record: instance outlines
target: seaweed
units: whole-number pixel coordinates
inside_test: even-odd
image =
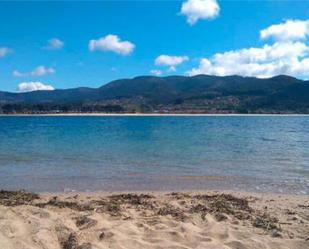
[[[76,211],[85,211],[94,210],[94,207],[92,206],[88,203],[84,204],[80,204],[76,202],[64,201],[60,201],[56,198],[58,197],[52,197],[48,202],[42,203],[36,203],[35,206],[42,208],[46,207],[47,206],[52,206],[60,208],[69,208]]]
[[[277,226],[278,220],[277,218],[271,217],[267,214],[265,213],[261,215],[258,215],[252,219],[252,224],[254,227],[261,228],[268,231],[273,230],[277,230],[281,231],[281,229]]]
[[[82,217],[77,217],[76,220],[76,226],[80,228],[81,230],[86,229],[87,229],[94,226],[98,223],[97,221],[86,216],[80,216]]]
[[[172,217],[182,221],[186,219],[184,218],[188,218],[187,217],[181,209],[177,208],[174,207],[170,205],[166,205],[166,206],[161,208],[157,211],[157,215],[163,216],[167,216],[168,215],[172,216]]]
[[[93,246],[89,243],[84,243],[80,245],[79,246],[77,235],[75,232],[71,232],[73,233],[70,233],[66,240],[62,241],[60,241],[61,248],[64,249],[91,249],[92,247]]]
[[[8,206],[27,205],[32,204],[33,201],[39,199],[39,195],[34,193],[27,192],[23,190],[13,191],[0,190],[0,205]]]
[[[62,247],[62,249],[77,249],[78,247],[78,241],[76,233],[72,232],[74,233],[70,233],[68,237],[65,241],[61,242],[60,243]]]

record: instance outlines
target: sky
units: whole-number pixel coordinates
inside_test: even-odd
[[[0,91],[19,91],[48,90],[79,87],[80,86],[99,87],[115,79],[130,78],[141,75],[153,75],[157,76],[206,74],[223,76],[230,75],[254,76],[263,78],[285,73],[302,79],[309,79],[309,1],[261,1],[248,1],[182,0],[184,1],[100,1],[92,2],[86,1],[76,2],[72,1],[40,2],[13,1],[0,2]]]

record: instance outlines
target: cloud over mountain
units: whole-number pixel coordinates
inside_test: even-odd
[[[17,87],[17,91],[20,92],[28,92],[42,90],[54,90],[54,87],[50,85],[42,83],[43,82],[21,82]]]
[[[163,73],[162,72],[161,70],[152,69],[154,70],[150,70],[150,73],[154,75],[159,76]]]
[[[287,21],[281,24],[273,25],[261,31],[260,34],[262,39],[270,38],[274,38],[275,42],[272,44],[266,44],[261,47],[254,47],[228,51],[221,53],[217,53],[208,58],[202,58],[198,67],[194,68],[187,72],[189,75],[204,74],[208,74],[221,76],[230,75],[254,76],[262,78],[274,76],[275,75],[284,74],[301,77],[309,77],[309,47],[304,40],[307,36],[308,30],[303,28],[307,25],[308,21],[301,21],[295,20],[293,21]]]
[[[187,56],[179,56],[163,55],[159,55],[155,60],[155,65],[163,66],[167,66],[169,67],[169,71],[175,71],[177,66],[183,63],[184,62],[189,60],[189,57]]]

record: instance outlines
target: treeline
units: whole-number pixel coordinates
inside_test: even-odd
[[[97,105],[75,104],[56,104],[58,105],[52,104],[5,104],[0,106],[0,113],[4,114],[25,113],[68,113],[72,112],[89,113],[93,112],[112,113],[121,113],[126,112],[125,108],[119,105]]]

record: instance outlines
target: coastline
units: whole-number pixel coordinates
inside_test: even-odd
[[[4,117],[17,116],[15,117],[24,116],[32,116],[36,117],[36,116],[40,117],[50,116],[54,117],[77,116],[93,116],[114,117],[112,116],[119,117],[133,117],[137,116],[154,117],[161,117],[159,116],[167,117],[171,116],[172,117],[187,117],[185,116],[192,117],[204,117],[202,116],[209,117],[216,116],[220,117],[231,116],[249,117],[278,116],[309,116],[309,114],[266,114],[268,113],[262,114],[228,114],[219,114],[221,113],[215,114],[217,113],[209,114],[202,114],[195,113],[197,114],[189,113],[50,113],[46,114],[0,114],[0,117]]]
[[[42,193],[38,195],[25,192],[0,192],[0,248],[18,249],[22,248],[45,249],[83,249],[124,248],[128,249],[157,248],[212,248],[216,249],[259,248],[309,249],[309,196],[301,196],[270,194],[263,194],[233,191],[213,191],[155,192],[82,192],[60,193]]]
[[[126,191],[120,190],[110,190],[102,191],[98,190],[98,191],[94,190],[84,191],[75,190],[63,191],[51,191],[33,192],[39,195],[48,197],[57,196],[61,196],[66,198],[72,195],[76,195],[76,194],[80,195],[85,196],[89,195],[95,197],[114,195],[131,194],[141,195],[145,194],[149,194],[157,196],[170,194],[173,193],[177,193],[193,195],[200,194],[227,194],[237,196],[255,196],[261,198],[274,198],[278,197],[283,198],[293,198],[307,200],[309,201],[309,194],[280,193],[274,192],[267,191],[269,192],[250,191],[234,190],[221,189],[217,188],[218,189],[212,188],[214,189],[201,190],[197,189],[179,190],[130,190]]]

